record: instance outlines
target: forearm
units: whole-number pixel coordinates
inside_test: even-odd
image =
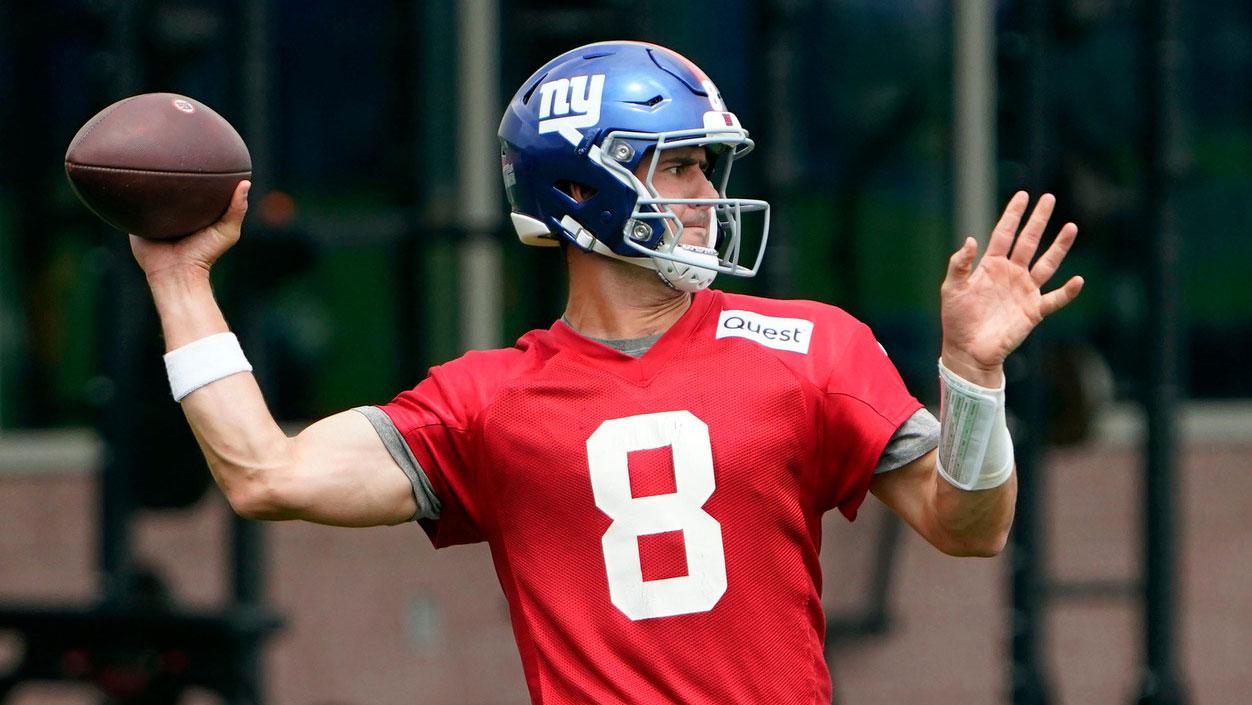
[[[940,453],[935,457],[937,474],[933,505],[935,522],[952,552],[961,555],[996,555],[1005,545],[1014,514],[1016,494],[1016,481],[1011,438],[1005,425],[1003,388],[1004,378],[1002,365],[983,366],[945,344],[940,362],[942,401]]]
[[[936,543],[946,552],[952,555],[971,556],[993,556],[999,553],[1006,544],[1014,516],[1018,481],[1015,473],[1003,484],[993,489],[968,491],[954,487],[935,472],[934,476],[935,490],[933,505],[936,532],[941,537]]]
[[[280,429],[267,408],[254,376],[241,372],[205,385],[183,398],[181,405],[215,480],[238,512],[246,516],[270,516],[275,514],[272,486],[290,464],[294,452],[291,439]],[[226,321],[212,294],[207,269],[186,268],[176,271],[165,270],[148,278],[169,351],[205,337],[229,330]]]

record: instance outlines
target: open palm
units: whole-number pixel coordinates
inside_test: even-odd
[[[1029,200],[1026,192],[1018,192],[1011,199],[991,235],[986,251],[975,267],[977,243],[970,237],[950,259],[947,274],[941,289],[941,318],[943,329],[943,352],[945,363],[985,371],[996,370],[1042,320],[1070,303],[1083,288],[1082,277],[1071,277],[1062,287],[1045,294],[1040,290],[1059,268],[1077,235],[1077,227],[1071,222],[1063,226],[1052,244],[1037,261],[1031,264],[1055,204],[1055,198],[1049,193],[1041,197],[1025,226],[1017,232]]]

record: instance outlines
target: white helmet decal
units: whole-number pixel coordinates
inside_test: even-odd
[[[726,112],[726,107],[719,91],[711,80],[706,79],[702,81],[702,86],[709,98],[712,110],[718,112]]]
[[[538,132],[542,134],[559,131],[568,128],[578,129],[595,126],[599,122],[605,75],[598,74],[590,76],[582,75],[559,79],[541,84],[538,89],[540,96]]]

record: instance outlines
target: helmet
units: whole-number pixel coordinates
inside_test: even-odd
[[[707,287],[718,272],[751,278],[758,271],[768,236],[769,206],[765,201],[725,197],[732,163],[751,150],[754,144],[733,113],[728,112],[716,87],[694,63],[667,48],[641,42],[615,41],[587,45],[564,53],[542,67],[524,83],[508,105],[499,129],[505,187],[512,210],[511,218],[520,240],[528,245],[555,246],[563,240],[583,249],[652,269],[672,287],[691,292]],[[656,191],[651,181],[663,150],[695,146],[706,147],[711,167],[708,172],[718,198],[665,198]],[[682,224],[670,205],[709,206],[708,240],[703,247],[680,243]],[[762,211],[764,218],[757,254],[751,267],[739,264],[743,212]],[[650,155],[651,163],[643,180],[634,175],[641,162]],[[569,184],[580,184],[584,198],[578,201],[568,192]]]

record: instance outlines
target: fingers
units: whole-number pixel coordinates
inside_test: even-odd
[[[1036,286],[1042,287],[1053,275],[1061,265],[1076,238],[1077,232],[1077,226],[1073,223],[1066,223],[1061,229],[1053,243],[1037,261],[1031,271],[1031,276]]]
[[[977,243],[973,237],[967,237],[963,244],[949,259],[946,282],[955,283],[962,282],[970,276],[977,252]]]
[[[1029,198],[1025,191],[1019,191],[1013,195],[992,232],[985,256],[989,257],[1006,256],[1009,252],[1019,224],[1027,206]]]
[[[1035,253],[1047,223],[1051,216],[1055,205],[1055,197],[1049,193],[1045,193],[1039,199],[1030,217],[1018,236],[1012,248],[1010,259],[1014,262],[1028,268]]]
[[[1042,296],[1040,307],[1040,312],[1043,317],[1047,317],[1064,307],[1074,300],[1083,288],[1084,282],[1082,276],[1074,276],[1065,283],[1062,287]]]

